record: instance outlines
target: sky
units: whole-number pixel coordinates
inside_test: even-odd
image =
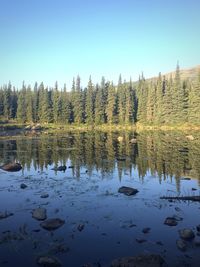
[[[86,87],[90,74],[94,83],[100,82],[102,76],[117,83],[120,72],[123,79],[137,80],[142,71],[145,77],[157,76],[159,72],[166,73],[175,69],[178,60],[181,68],[189,68],[200,64],[200,0],[194,0],[65,0],[0,0],[0,85],[10,82],[20,89],[23,80],[28,84],[34,85],[35,81],[39,83],[43,81],[46,85],[53,86],[56,80],[61,87],[65,83],[70,90],[73,78],[80,74],[82,87]]]

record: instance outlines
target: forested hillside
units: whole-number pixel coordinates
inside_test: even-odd
[[[137,83],[122,81],[121,74],[117,86],[107,80],[103,77],[100,84],[93,85],[91,77],[86,88],[81,88],[81,80],[79,76],[73,81],[71,90],[67,90],[65,84],[61,89],[56,81],[54,88],[45,87],[43,83],[39,84],[35,83],[34,87],[23,84],[21,89],[17,89],[10,84],[4,85],[0,88],[0,121],[6,121],[13,120],[22,123],[45,123],[74,124],[78,125],[82,123],[90,125],[113,124],[131,124],[138,123],[150,125],[169,125],[189,123],[189,124],[200,125],[200,71],[197,75],[190,77],[184,74],[184,79],[181,78],[181,72],[178,65],[175,72],[176,73],[164,76],[160,74],[157,78],[145,80],[142,74]]]

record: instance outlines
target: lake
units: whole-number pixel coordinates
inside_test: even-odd
[[[184,132],[161,132],[157,131],[141,132],[90,132],[83,133],[74,132],[51,134],[21,135],[13,137],[5,137],[0,140],[0,165],[10,162],[19,162],[22,166],[22,170],[13,173],[0,170],[0,213],[9,215],[0,219],[0,266],[9,266],[32,267],[37,266],[38,257],[45,255],[56,257],[64,266],[79,267],[83,266],[108,267],[114,259],[143,254],[159,254],[165,261],[164,266],[200,266],[200,229],[196,226],[200,225],[200,202],[187,201],[172,199],[159,199],[163,196],[170,197],[200,195],[200,133],[196,132],[192,133],[193,138],[189,138]],[[41,226],[41,222],[32,217],[34,209],[45,208],[47,218],[58,218],[66,222],[56,230],[48,231]],[[196,237],[184,242],[186,247],[183,251],[178,248],[176,242],[180,239],[179,230],[187,228],[191,229]],[[119,193],[118,189],[123,186],[135,188],[139,191],[136,195],[129,196]],[[178,225],[172,226],[164,224],[166,217],[174,218]],[[59,166],[66,166],[66,171],[59,171]]]

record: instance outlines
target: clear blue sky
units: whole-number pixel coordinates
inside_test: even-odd
[[[86,86],[90,73],[95,83],[101,80],[103,74],[107,79],[117,82],[120,72],[125,80],[131,76],[135,81],[143,70],[145,77],[155,76],[160,71],[164,73],[175,69],[178,59],[182,69],[200,64],[200,0],[72,0],[0,0],[0,8],[1,12],[0,21],[0,84],[6,83],[10,80],[14,86],[20,87],[23,80],[28,84],[32,84],[36,81],[52,86],[57,81],[61,87],[65,82],[70,87],[73,76],[80,75],[82,80],[82,85]]]

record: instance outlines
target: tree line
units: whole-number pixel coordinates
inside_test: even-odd
[[[187,123],[196,124],[200,124],[200,74],[193,80],[189,79],[181,80],[179,65],[177,65],[175,76],[166,77],[159,74],[158,78],[146,80],[142,74],[139,78],[138,82],[127,81],[123,81],[120,74],[117,86],[102,77],[101,83],[94,85],[90,76],[86,89],[81,87],[81,80],[79,76],[73,80],[71,90],[68,91],[65,84],[61,89],[56,81],[54,88],[45,87],[43,83],[39,84],[35,83],[34,87],[26,86],[24,81],[20,90],[16,89],[10,82],[0,88],[0,120],[4,121],[15,120],[21,123],[44,123],[67,124],[74,124],[78,125],[83,123],[88,125],[115,124],[125,124],[130,125],[136,123],[152,125],[157,125],[166,124],[166,125]]]

